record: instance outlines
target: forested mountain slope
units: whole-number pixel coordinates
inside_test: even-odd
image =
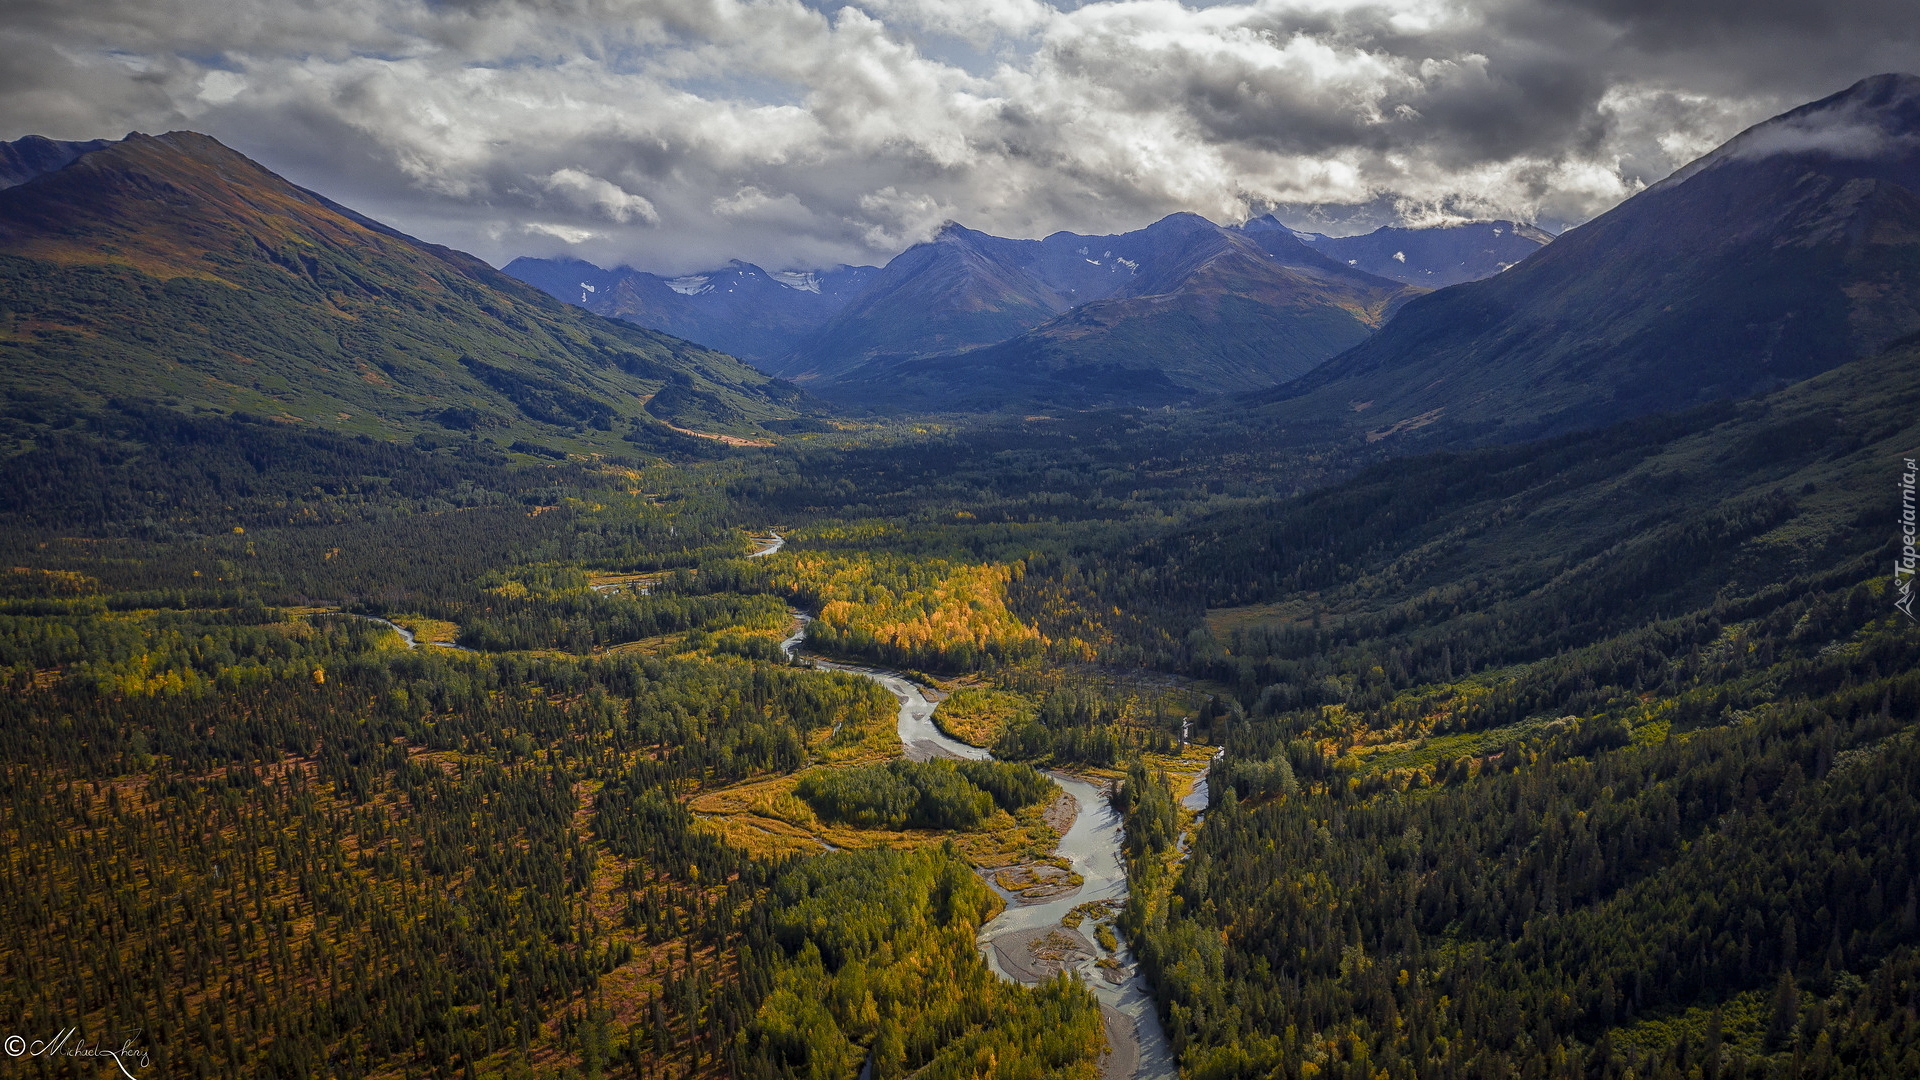
[[[384,438],[421,435],[528,443],[551,450],[620,450],[635,427],[665,433],[654,417],[693,427],[752,433],[761,422],[793,416],[800,397],[728,356],[570,308],[464,254],[416,241],[288,183],[208,137],[182,132],[95,147],[0,193],[0,351],[11,408],[40,413],[92,409],[108,398],[143,400],[177,409],[265,415],[289,424]]]
[[[1380,334],[1297,381],[1253,400],[1267,422],[1283,425],[1340,418],[1344,429],[1382,439],[1417,430],[1427,437],[1523,439],[1775,388],[1872,352],[1920,325],[1920,76],[1887,74],[1769,120],[1494,277],[1446,289],[1408,304]]]
[[[1920,780],[1920,626],[1895,606],[1901,483],[1920,450],[1920,348],[1909,345],[1854,362],[1771,396],[1534,444],[1396,461],[1304,498],[1218,515],[1148,545],[1114,589],[1172,612],[1193,596],[1209,607],[1189,663],[1235,691],[1208,710],[1194,735],[1228,747],[1213,776],[1223,796],[1162,899],[1146,890],[1129,914],[1192,1076],[1906,1076],[1920,1063],[1914,1001],[1920,990]]]

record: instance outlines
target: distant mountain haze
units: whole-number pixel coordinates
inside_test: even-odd
[[[44,174],[62,169],[83,154],[111,145],[110,141],[102,139],[83,142],[64,142],[31,135],[12,142],[0,143],[0,189],[12,187]]]
[[[1184,213],[1122,237],[1074,238],[1103,259],[1081,256],[1082,264],[1118,266],[1127,272],[1085,277],[1072,295],[1089,299],[1009,340],[965,351],[931,356],[877,356],[811,386],[829,399],[869,405],[985,409],[1021,404],[1067,407],[1170,404],[1214,393],[1266,386],[1296,377],[1375,331],[1397,306],[1422,291],[1343,266],[1293,240],[1291,250],[1267,251],[1239,232]],[[1050,236],[1054,252],[1066,246]]]
[[[803,381],[830,380],[873,356],[939,353],[1005,340],[1073,306],[1074,281],[1092,282],[1095,293],[1105,296],[1112,276],[1132,273],[1127,267],[1103,264],[1098,277],[1082,274],[1065,278],[1045,271],[1066,262],[1047,247],[1085,247],[1110,238],[1084,238],[1058,234],[1044,241],[1012,240],[991,236],[949,223],[931,242],[915,245],[892,260],[817,333],[804,340],[768,370]],[[1097,261],[1100,248],[1089,247]]]
[[[1920,331],[1920,76],[1884,74],[1755,126],[1699,160],[1491,278],[1447,288],[1408,303],[1381,332],[1297,381],[1249,399],[1272,422],[1309,428],[1326,423],[1376,439],[1411,435],[1516,439],[1769,390],[1813,375]]]
[[[563,261],[517,259],[506,270],[570,302],[729,350],[832,399],[867,405],[911,401],[916,408],[965,408],[1042,403],[1084,405],[1102,399],[1164,404],[1216,392],[1261,387],[1292,378],[1366,337],[1419,289],[1349,265],[1283,232],[1223,227],[1192,214],[1176,214],[1138,231],[1101,237],[1060,232],[1039,240],[1003,239],[950,223],[930,241],[912,247],[881,268],[843,268],[814,275],[803,287],[745,264],[679,279]]]
[[[654,418],[700,430],[750,435],[794,415],[803,395],[730,357],[681,340],[571,308],[463,253],[415,240],[292,184],[203,134],[177,132],[93,145],[23,139],[0,148],[9,176],[33,175],[0,191],[0,385],[10,399],[86,409],[117,399],[198,412],[249,413],[286,424],[350,433],[519,443],[552,457],[574,449],[631,450],[628,435],[653,428],[641,443],[676,440]]]
[[[1241,229],[1257,243],[1280,242],[1280,237],[1296,240],[1342,264],[1395,281],[1436,289],[1488,277],[1508,269],[1552,241],[1552,235],[1532,225],[1510,221],[1473,222],[1425,228],[1384,227],[1363,235],[1336,237],[1290,229],[1271,214],[1248,221]]]
[[[841,266],[826,270],[774,273],[737,260],[720,269],[673,278],[625,268],[606,270],[579,260],[549,260],[521,257],[504,266],[504,272],[562,299],[604,316],[617,318],[708,345],[767,369],[803,339],[821,327],[881,271],[873,266]]]

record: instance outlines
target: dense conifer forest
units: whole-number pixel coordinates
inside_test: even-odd
[[[863,423],[751,448],[695,440],[533,463],[464,438],[393,443],[120,401],[81,408],[16,396],[0,512],[0,834],[0,1029],[142,1034],[159,1075],[421,1077],[968,1077],[1096,1077],[1110,1036],[1089,985],[1064,974],[1028,988],[997,976],[974,938],[1013,897],[995,874],[1049,856],[1050,768],[1097,779],[1123,821],[1131,897],[1110,915],[1146,974],[1182,1075],[1198,1078],[1892,1078],[1918,1074],[1920,633],[1890,602],[1899,465],[1915,448],[1920,385],[1908,347],[1768,396],[1536,443],[1389,457],[1372,443],[1315,449],[1242,439],[1230,423],[1121,410],[1052,421],[991,417],[960,426]],[[901,762],[894,697],[861,675],[793,661],[782,648],[803,611],[814,654],[903,670],[944,701],[937,722],[1000,762]],[[1204,818],[1181,800],[1215,748]],[[92,1075],[61,1058],[34,1061],[23,1075]]]
[[[1897,54],[1900,22],[1883,13],[1792,22],[1790,38],[1603,6],[1383,16],[1372,5],[376,5],[350,18],[109,18],[100,10],[8,21],[21,115],[271,118],[310,142],[290,164],[487,242],[688,262],[742,241],[790,253],[900,252],[888,266],[666,277],[549,263],[545,293],[478,258],[410,238],[190,130],[113,141],[0,143],[0,1068],[8,1077],[220,1080],[1911,1080],[1920,1076],[1920,622],[1912,614],[1920,457],[1920,76],[1882,74],[1755,127],[1684,168],[1676,148],[1847,62],[1813,22],[1880,31]],[[1558,237],[1514,219],[1365,238],[1202,219],[1208,199],[1341,228],[1377,215],[1440,215],[1511,204],[1584,220]],[[991,199],[1025,229],[1174,203],[1181,209],[1145,231],[1003,240],[928,215],[980,206],[972,158],[1010,166]],[[743,320],[791,337],[761,359],[795,380],[567,301]],[[1809,73],[1659,84],[1646,41],[1800,53]],[[1093,156],[1041,144],[1056,123],[1003,89],[1053,67],[1049,94],[1098,66],[1123,73],[1055,110],[1120,140]],[[1248,178],[1249,167],[1372,202],[1288,205],[1298,192]],[[1207,78],[1154,75],[1210,39]],[[539,87],[600,81],[557,115]],[[888,129],[890,98],[915,97],[916,132]],[[1476,49],[1474,33],[1497,24],[1529,45]],[[445,96],[399,91],[423,71],[448,73]],[[299,74],[254,50],[297,40]]]

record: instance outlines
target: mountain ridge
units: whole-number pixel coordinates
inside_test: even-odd
[[[12,142],[0,143],[0,189],[16,186],[43,174],[59,170],[86,153],[112,145],[109,140],[102,139],[87,141],[58,141],[35,135],[28,135]]]
[[[1276,424],[1324,425],[1375,440],[1424,430],[1424,437],[1521,439],[1783,386],[1868,353],[1920,327],[1920,158],[1911,139],[1920,129],[1920,77],[1883,75],[1755,126],[1728,144],[1763,148],[1771,135],[1819,120],[1874,118],[1893,154],[1849,157],[1777,143],[1765,154],[1714,151],[1494,277],[1452,287],[1409,302],[1382,332],[1291,384],[1251,396],[1245,403]]]
[[[1395,308],[1421,290],[1342,266],[1298,243],[1294,252],[1269,252],[1241,234],[1192,215],[1174,215],[1143,230],[1154,256],[1133,248],[1141,266],[1104,298],[1087,300],[1010,340],[954,353],[929,356],[875,357],[817,388],[831,400],[897,408],[904,399],[928,408],[990,409],[1024,403],[1074,408],[1098,405],[1165,405],[1291,379],[1374,331]]]
[[[1084,389],[1100,370],[1136,389],[1114,400],[1188,401],[1201,394],[1245,390],[1295,376],[1373,331],[1404,296],[1381,302],[1381,291],[1412,283],[1428,266],[1395,277],[1316,248],[1315,241],[1344,242],[1283,228],[1271,217],[1224,227],[1193,214],[1173,214],[1132,232],[1098,236],[1059,231],[1039,239],[1000,238],[950,221],[881,268],[845,267],[813,272],[817,296],[743,261],[676,278],[624,268],[608,270],[577,260],[518,258],[504,269],[560,299],[730,351],[762,368],[848,402],[879,403],[896,378],[917,384],[913,400],[935,409],[1020,397],[1007,391],[1021,386],[1051,403],[1091,403]],[[1258,283],[1238,302],[1217,286],[1198,285],[1177,304],[1186,331],[1172,333],[1166,303],[1117,303],[1179,292],[1202,259],[1194,251],[1161,247],[1168,238],[1194,234],[1239,237],[1292,275],[1245,269]],[[1494,272],[1506,263],[1472,263],[1458,239],[1486,247],[1484,233],[1510,230],[1511,223],[1481,223],[1448,230],[1401,230],[1427,244],[1453,253],[1449,274]],[[1172,357],[1194,352],[1213,355],[1223,368],[1210,377],[1189,367],[1182,378],[1147,373],[1143,353]],[[1340,296],[1302,322],[1299,299],[1318,290],[1356,289],[1368,296]],[[1122,325],[1105,356],[1093,339]],[[1208,252],[1216,257],[1235,247],[1222,241]],[[981,378],[1000,380],[1002,388],[973,386]],[[729,300],[741,293],[756,297],[751,305]],[[1219,323],[1221,302],[1237,310]],[[1067,368],[1086,369],[1054,385]]]
[[[1054,284],[1028,272],[1023,261],[1042,241],[1008,241],[949,222],[929,242],[915,245],[888,262],[859,295],[815,333],[768,369],[799,380],[830,378],[863,359],[875,356],[938,352],[1010,338],[1072,305]]]
[[[791,272],[770,271],[737,259],[711,271],[670,277],[624,267],[605,270],[581,260],[520,258],[505,265],[502,271],[561,299],[606,317],[617,318],[715,348],[762,367],[788,352],[793,342],[818,329],[880,271],[876,267],[844,265],[822,270]]]
[[[1395,281],[1436,289],[1493,276],[1510,268],[1552,241],[1552,235],[1533,225],[1509,220],[1479,221],[1423,228],[1384,226],[1366,234],[1338,237],[1292,229],[1271,214],[1246,221],[1240,228],[1258,243],[1279,235],[1289,236],[1343,264]]]
[[[9,394],[97,402],[111,395],[145,398],[179,409],[263,414],[354,434],[507,438],[533,447],[627,449],[621,431],[659,427],[656,416],[689,428],[716,426],[737,434],[762,432],[758,421],[791,418],[802,397],[728,356],[571,308],[461,252],[417,240],[288,182],[206,135],[177,131],[156,137],[140,134],[78,154],[62,166],[0,191],[0,343]]]

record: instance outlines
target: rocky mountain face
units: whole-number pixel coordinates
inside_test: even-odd
[[[82,155],[111,145],[109,140],[96,140],[81,142],[51,140],[40,136],[30,135],[12,142],[0,143],[0,189],[12,187],[44,174],[62,169]]]

